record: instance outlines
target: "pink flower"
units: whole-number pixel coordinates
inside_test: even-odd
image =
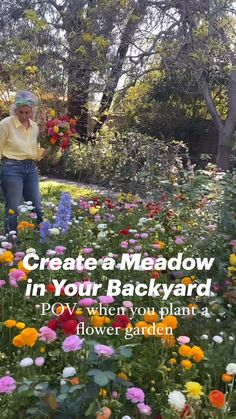
[[[57,246],[54,248],[54,252],[55,251],[57,255],[61,255],[64,254],[64,253],[66,249],[66,247],[62,246]]]
[[[138,252],[142,250],[142,246],[140,245],[136,245],[134,248],[135,251]]]
[[[73,351],[73,352],[78,350],[81,349],[81,348],[83,344],[83,340],[85,339],[81,339],[76,335],[71,335],[64,340],[62,344],[62,348],[64,352],[69,352]]]
[[[45,358],[43,357],[37,357],[34,362],[36,366],[43,366],[45,362]]]
[[[79,303],[82,307],[89,307],[98,302],[97,301],[97,300],[90,298],[84,298],[80,300]]]
[[[127,300],[126,300],[124,301],[123,302],[123,307],[128,308],[126,309],[133,307],[133,303],[131,301]]]
[[[135,233],[134,236],[135,240],[136,239],[140,237],[139,233]]]
[[[124,249],[128,248],[128,241],[123,241],[120,243],[120,247],[122,248],[126,248]]]
[[[1,244],[2,248],[7,249],[5,250],[9,250],[12,249],[12,245],[13,247],[12,243],[8,242],[2,242]]]
[[[136,244],[137,240],[133,239],[129,239],[129,243],[132,245]]]
[[[0,280],[0,288],[4,286],[6,282],[4,280]]]
[[[37,214],[34,212],[33,212],[29,214],[29,217],[32,219],[37,219]]]
[[[18,288],[18,284],[16,280],[10,280],[9,282],[12,287],[14,288]]]
[[[16,388],[16,382],[12,377],[8,376],[3,376],[5,377],[0,378],[0,393],[4,393],[9,394],[13,392]]]
[[[102,296],[98,297],[99,300],[101,304],[107,305],[113,303],[115,301],[113,297],[108,295],[104,296]]]
[[[130,387],[126,392],[126,396],[127,400],[129,400],[133,403],[143,403],[144,401],[145,395],[142,389],[134,387]]]
[[[112,347],[105,345],[100,344],[96,344],[94,348],[96,353],[99,355],[104,356],[104,357],[109,358],[113,355],[114,351]]]
[[[44,326],[39,329],[40,334],[39,335],[39,339],[40,341],[44,341],[48,343],[54,342],[56,340],[57,336],[57,334],[50,328],[46,326]]]
[[[24,277],[25,279],[25,273],[22,271],[18,269],[15,269],[15,270],[9,273],[9,275],[8,275],[10,280],[18,281],[23,279]]]
[[[186,344],[190,342],[190,338],[187,336],[179,336],[177,339],[178,343],[181,345],[182,345]]]
[[[151,407],[150,406],[145,404],[146,403],[138,403],[137,405],[138,409],[141,414],[146,414],[144,415],[150,416],[152,413]]]
[[[88,248],[83,248],[82,251],[82,253],[86,255],[87,254],[91,254],[93,252],[93,248],[92,248],[86,247]]]

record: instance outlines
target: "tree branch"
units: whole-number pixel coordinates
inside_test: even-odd
[[[200,87],[202,91],[203,95],[204,98],[209,112],[216,124],[219,130],[223,128],[223,123],[217,111],[213,101],[212,98],[211,93],[208,86],[206,82],[202,81],[200,84]]]

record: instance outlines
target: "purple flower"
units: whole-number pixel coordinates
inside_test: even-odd
[[[109,358],[113,355],[114,351],[112,347],[105,345],[100,344],[96,344],[94,348],[95,352],[99,355],[103,356],[107,358]]]
[[[148,233],[144,232],[145,233],[141,233],[140,236],[143,240],[144,239],[148,238]]]
[[[25,255],[25,253],[23,252],[16,252],[15,254],[14,261],[19,261],[23,259]]]
[[[0,280],[0,288],[4,286],[6,282],[4,280]]]
[[[81,339],[76,335],[71,335],[64,340],[62,344],[62,348],[64,352],[68,352],[80,350],[83,344],[83,340],[85,339]]]
[[[56,340],[57,336],[56,332],[54,331],[50,328],[46,326],[44,326],[39,329],[39,339],[40,341],[44,341],[48,343],[50,343]]]
[[[12,377],[8,376],[3,376],[5,377],[0,378],[0,393],[4,393],[9,394],[13,392],[16,388],[16,382]]]
[[[142,389],[134,387],[130,387],[126,392],[126,396],[127,400],[129,400],[133,403],[143,403],[144,401],[145,395]]]
[[[82,253],[86,255],[87,254],[91,254],[93,252],[93,248],[92,248],[87,247],[82,249]]]
[[[56,216],[55,223],[53,224],[53,228],[61,228],[61,233],[64,234],[67,232],[70,220],[71,214],[71,197],[69,193],[62,193],[61,196],[58,206],[58,210]]]
[[[49,230],[51,227],[51,225],[49,221],[43,221],[40,225],[40,242],[43,243],[47,242],[48,234]]]
[[[144,415],[150,416],[152,413],[151,407],[150,406],[145,404],[146,403],[138,403],[137,405],[138,409],[141,414],[146,414]]]

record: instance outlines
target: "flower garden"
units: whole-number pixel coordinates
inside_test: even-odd
[[[186,173],[184,178],[165,180],[169,188],[153,201],[128,194],[121,194],[115,199],[92,195],[88,197],[78,196],[75,188],[68,193],[65,188],[60,197],[52,191],[44,196],[45,221],[38,228],[31,202],[24,203],[19,209],[18,234],[11,232],[7,237],[1,236],[0,263],[1,322],[0,327],[0,418],[68,418],[127,419],[131,418],[182,419],[236,418],[236,395],[234,381],[236,373],[236,325],[235,320],[236,286],[236,175],[218,173],[214,168],[194,174]],[[211,292],[209,297],[194,295],[185,297],[170,295],[166,301],[159,296],[120,295],[113,297],[106,295],[107,281],[115,278],[126,284],[148,283],[153,278],[157,284],[184,284],[187,288],[192,284],[201,284],[211,277]],[[120,263],[123,253],[141,253],[143,257],[176,257],[180,251],[187,257],[215,258],[210,271],[186,270],[120,270]],[[93,257],[99,261],[97,269],[52,270],[49,261],[56,257],[63,259],[79,255],[88,258]],[[30,253],[49,258],[46,269],[30,271],[23,266],[23,257]],[[83,293],[71,297],[65,294],[63,286],[59,296],[55,296],[54,279],[75,284]],[[45,284],[45,295],[27,296],[25,291],[30,277],[33,283]],[[114,258],[116,262],[114,270],[103,270],[101,266],[105,256]],[[93,288],[96,284],[102,285],[97,296],[86,296],[86,289]],[[42,313],[42,303],[53,308]],[[168,308],[164,316],[159,315],[163,308]]]

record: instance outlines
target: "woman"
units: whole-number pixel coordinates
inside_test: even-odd
[[[33,109],[36,103],[36,98],[31,92],[21,91],[15,94],[15,102],[12,108],[11,115],[0,122],[0,148],[1,170],[1,184],[6,203],[5,210],[5,233],[12,231],[17,231],[17,224],[18,208],[21,203],[23,197],[25,201],[31,201],[37,215],[37,222],[40,223],[43,219],[38,173],[36,165],[36,161],[42,159],[46,154],[46,150],[40,148],[38,141],[39,128],[37,124],[31,119],[33,115]]]

